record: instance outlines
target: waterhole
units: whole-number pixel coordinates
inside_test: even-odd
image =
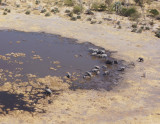
[[[69,89],[72,90],[80,89],[91,90],[98,90],[102,89],[108,91],[112,89],[114,85],[117,85],[120,78],[124,71],[123,61],[112,58],[112,52],[108,50],[104,50],[103,48],[96,46],[88,42],[82,43],[78,43],[76,39],[71,39],[62,37],[58,35],[47,34],[43,33],[38,33],[28,32],[30,33],[16,31],[12,30],[0,31],[0,83],[1,87],[0,96],[0,106],[2,106],[2,112],[0,109],[0,113],[7,113],[11,111],[18,110],[33,112],[38,111],[45,112],[44,107],[38,108],[35,106],[39,104],[46,106],[45,100],[40,100],[45,98],[43,83],[41,86],[41,82],[37,82],[36,80],[30,80],[30,77],[41,78],[48,76],[47,75],[60,77],[65,83],[69,84]],[[53,95],[56,96],[61,93],[61,86],[58,90],[54,90]],[[53,99],[49,99],[47,103],[52,103]],[[93,72],[93,70],[98,68],[98,73]],[[4,84],[8,83],[8,81],[11,85],[6,85],[3,89]],[[54,86],[51,89],[53,92]],[[71,81],[68,83],[67,80]],[[46,82],[48,81],[46,77]],[[103,53],[103,57],[101,56]]]

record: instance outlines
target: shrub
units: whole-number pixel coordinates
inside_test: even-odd
[[[36,5],[40,4],[40,2],[41,1],[37,0],[35,2]]]
[[[92,20],[90,24],[95,24],[97,21],[96,20]]]
[[[104,3],[93,3],[91,7],[92,10],[97,11],[105,11],[107,7],[106,6]]]
[[[70,13],[72,11],[68,10],[65,10],[65,13]]]
[[[81,15],[80,17],[78,14],[77,19],[81,19]]]
[[[137,28],[134,28],[134,30],[133,28],[131,32],[136,32],[137,30]]]
[[[83,11],[83,7],[79,5],[75,5],[77,6],[74,6],[73,11],[73,13],[77,14],[82,12]]]
[[[115,2],[113,6],[113,7],[117,14],[119,14],[122,8],[122,6],[121,2]]]
[[[99,7],[98,3],[93,3],[91,7],[92,10],[97,11],[98,11]]]
[[[137,12],[138,11],[134,8],[126,8],[123,10],[123,14],[122,12],[123,16],[124,16],[128,17]]]
[[[51,15],[48,11],[45,15],[47,17]]]
[[[137,8],[122,8],[120,12],[120,15],[127,17],[130,17],[131,20],[136,20],[140,17],[140,13],[135,9]]]
[[[59,12],[58,8],[55,8],[50,11],[54,13],[55,13],[55,14]]]
[[[2,0],[0,0],[0,5],[2,2]]]
[[[107,7],[106,6],[105,4],[101,3],[99,6],[99,11],[105,11]]]
[[[118,29],[122,29],[122,26],[120,25],[119,24]]]
[[[89,17],[85,20],[89,21],[93,20]]]
[[[71,17],[72,22],[73,21],[76,21],[78,19],[75,17]]]
[[[153,9],[149,10],[149,14],[150,12],[154,18],[156,16],[159,15],[159,11],[156,9]]]
[[[156,35],[155,36],[159,38],[160,38],[160,29],[158,29],[155,33]]]
[[[133,14],[131,14],[130,19],[130,20],[137,21],[138,19],[138,17],[139,19],[141,15],[139,15],[141,14],[137,12]]]
[[[45,13],[46,11],[46,9],[42,9],[41,12],[41,13]]]
[[[145,27],[145,30],[150,30],[150,27]]]
[[[141,28],[137,30],[137,33],[142,33],[142,29]]]
[[[7,15],[7,12],[3,12],[3,15]]]
[[[132,28],[137,28],[137,24],[132,24]]]
[[[73,12],[71,12],[67,14],[69,17],[73,17]]]
[[[9,13],[12,11],[9,9],[6,11]]]
[[[25,12],[26,15],[29,15],[30,13],[29,9],[28,11]]]
[[[73,0],[64,0],[64,5],[69,6],[73,6],[74,4]]]

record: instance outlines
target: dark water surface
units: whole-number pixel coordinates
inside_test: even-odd
[[[54,35],[42,33],[28,33],[16,31],[0,31],[0,55],[7,56],[6,54],[15,53],[24,53],[26,57],[15,57],[9,56],[12,58],[9,60],[4,60],[0,59],[0,69],[7,70],[9,70],[6,72],[11,72],[14,74],[22,74],[21,79],[26,80],[25,76],[28,74],[34,74],[38,76],[39,77],[44,77],[48,75],[55,76],[59,76],[64,77],[66,74],[66,72],[74,73],[75,71],[75,76],[79,75],[79,79],[83,80],[83,76],[86,71],[90,71],[95,65],[102,67],[102,65],[105,65],[105,59],[102,59],[96,58],[90,55],[88,51],[88,48],[92,47],[94,48],[99,48],[95,46],[89,43],[81,43],[83,44],[76,43],[75,39],[64,38],[57,35]],[[117,71],[117,67],[121,65],[120,64],[116,65],[108,66],[110,71],[113,72],[111,76],[107,77],[103,76],[103,69],[101,72],[99,76],[96,76],[92,79],[87,82],[92,82],[85,85],[81,86],[81,84],[75,84],[77,85],[74,84],[73,88],[77,86],[80,88],[82,87],[88,89],[95,87],[95,83],[93,82],[100,82],[97,87],[102,88],[107,87],[112,83],[118,80],[118,76],[119,72]],[[8,74],[6,73],[6,77],[8,81],[14,81],[18,78],[20,78],[21,77],[8,77]],[[40,56],[40,59],[34,59],[32,58],[36,55]],[[22,64],[19,64],[14,61],[23,62]],[[106,51],[107,54],[110,55],[110,51]],[[106,83],[106,85],[99,85],[103,83]],[[59,63],[54,62],[59,60]],[[1,79],[1,83],[3,82]]]

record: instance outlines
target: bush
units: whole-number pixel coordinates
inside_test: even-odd
[[[45,15],[47,17],[51,15],[48,11]]]
[[[137,33],[142,33],[142,29],[141,28],[137,30]]]
[[[115,13],[119,14],[122,8],[122,6],[121,2],[115,2],[113,6],[113,9],[117,12]]]
[[[92,20],[89,16],[86,20],[87,21],[91,21]]]
[[[140,17],[140,13],[137,13],[139,12],[135,9],[137,8],[122,8],[120,12],[120,15],[127,17],[130,17],[131,20],[136,20]]]
[[[131,32],[136,32],[137,30],[137,28],[134,28],[134,30],[133,28]]]
[[[76,21],[78,19],[75,17],[71,17],[72,22],[73,21]]]
[[[3,12],[3,15],[7,15],[7,12]]]
[[[150,30],[150,27],[145,27],[145,30]]]
[[[71,12],[67,14],[69,17],[73,17],[73,12]]]
[[[55,8],[50,11],[54,13],[55,13],[55,14],[59,12],[58,8]]]
[[[28,15],[30,14],[30,11],[26,11],[25,14]]]
[[[46,9],[42,9],[41,12],[41,13],[45,13],[46,11]]]
[[[107,7],[106,6],[104,3],[93,3],[91,7],[92,10],[97,11],[105,11]]]
[[[133,14],[137,13],[137,10],[134,8],[122,8],[121,13],[122,15],[128,17],[132,15]]]
[[[149,14],[150,12],[154,18],[156,16],[159,15],[159,11],[156,9],[153,9],[149,10]]]
[[[73,11],[73,13],[77,14],[82,12],[83,11],[83,7],[79,5],[75,5],[77,6],[74,6]]]
[[[137,24],[132,24],[132,28],[137,28]]]
[[[69,6],[73,6],[74,4],[73,0],[64,0],[64,5]]]
[[[41,1],[37,0],[35,2],[36,5],[40,4],[40,2]]]
[[[9,9],[6,11],[9,13],[12,11]]]
[[[2,2],[2,0],[0,0],[0,5]]]
[[[81,19],[81,15],[80,17],[78,14],[77,19]]]
[[[65,13],[70,13],[72,11],[68,10],[65,10]]]
[[[160,29],[158,29],[155,34],[157,34],[155,36],[159,38],[160,38]]]
[[[95,24],[97,21],[96,20],[92,20],[90,24]]]

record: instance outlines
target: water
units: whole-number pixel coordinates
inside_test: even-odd
[[[102,49],[93,45],[89,43],[76,43],[75,39],[64,38],[60,36],[42,33],[29,33],[14,31],[0,31],[0,55],[11,58],[7,60],[0,59],[0,69],[3,69],[4,74],[1,77],[1,84],[7,81],[16,81],[27,80],[27,74],[32,74],[38,77],[44,77],[48,75],[64,77],[66,74],[66,72],[69,72],[79,79],[71,86],[74,90],[76,87],[89,89],[96,88],[107,88],[111,84],[117,82],[119,73],[117,70],[118,67],[122,65],[122,63],[116,65],[108,66],[108,70],[112,73],[110,77],[103,76],[103,71],[102,69],[100,75],[96,76],[90,80],[85,80],[82,78],[85,72],[90,70],[96,65],[102,67],[105,63],[105,59],[96,58],[90,55],[88,51],[90,47]],[[13,57],[12,53],[22,53],[26,56]],[[84,85],[78,81],[85,82],[91,82]],[[106,51],[108,55],[110,55],[110,51]],[[99,84],[95,85],[96,82],[99,82]],[[100,84],[102,84],[105,83],[105,86]]]

